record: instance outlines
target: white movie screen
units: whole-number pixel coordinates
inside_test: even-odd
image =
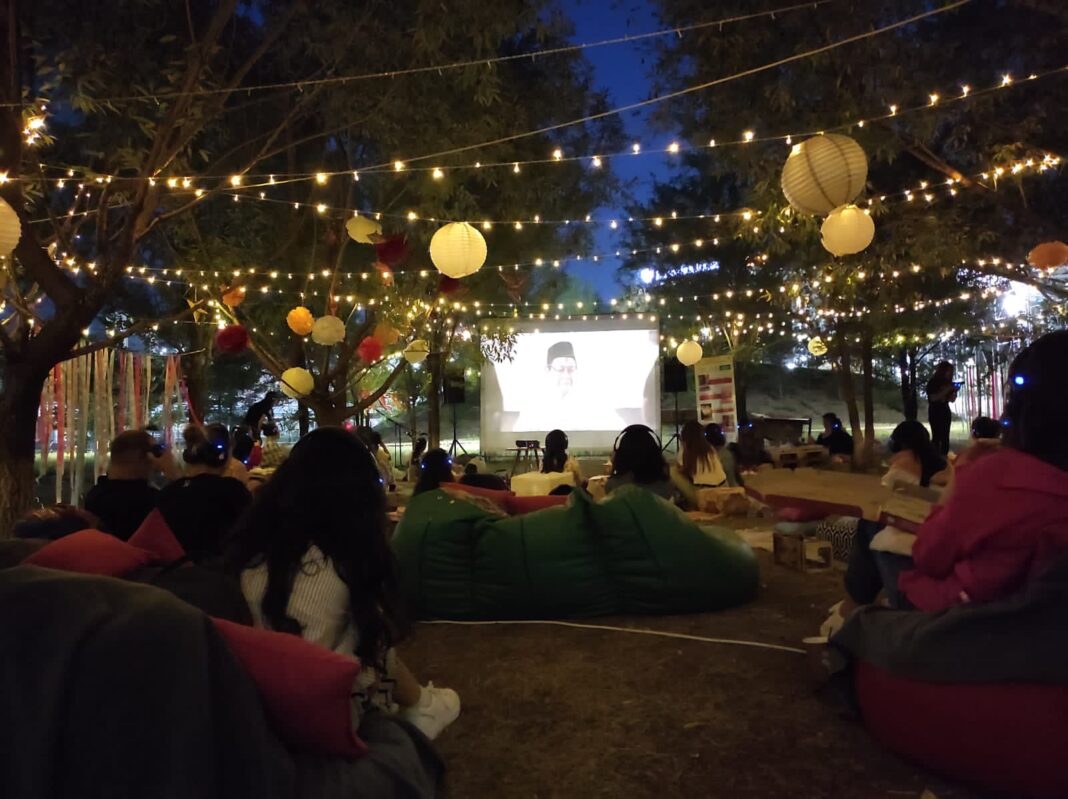
[[[499,363],[487,362],[482,370],[482,448],[495,453],[514,446],[517,439],[544,439],[545,432],[558,428],[568,433],[572,448],[609,449],[620,429],[637,422],[659,429],[659,331],[655,321],[615,317],[584,321],[508,321],[518,334],[512,360]]]

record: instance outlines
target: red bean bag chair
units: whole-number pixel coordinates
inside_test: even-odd
[[[1062,798],[1068,796],[1068,771],[1062,759],[1068,745],[1068,685],[1001,683],[950,684],[927,682],[897,676],[861,660],[855,669],[855,687],[865,724],[874,738],[893,751],[932,770],[964,782],[1013,796]]]

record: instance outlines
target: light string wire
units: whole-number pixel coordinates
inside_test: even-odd
[[[167,100],[185,97],[212,96],[222,94],[249,94],[256,92],[292,89],[300,90],[325,85],[334,85],[376,79],[387,79],[427,73],[438,73],[477,66],[489,66],[493,64],[555,56],[583,50],[630,43],[667,36],[680,36],[684,33],[767,17],[774,19],[776,15],[801,10],[811,10],[839,0],[810,0],[804,2],[769,10],[669,28],[638,34],[631,34],[595,41],[504,55],[358,74],[249,85],[235,88],[221,88],[163,92],[88,98],[95,103],[112,103]],[[40,104],[40,100],[34,102],[0,102],[0,107],[33,107]]]

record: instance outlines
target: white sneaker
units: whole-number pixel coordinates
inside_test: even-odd
[[[845,619],[841,612],[841,607],[843,603],[840,601],[828,609],[830,614],[820,627],[820,635],[830,639],[845,623]]]
[[[422,694],[418,704],[401,711],[401,717],[413,724],[432,741],[459,716],[461,707],[460,698],[454,690],[446,688],[436,688],[429,682],[422,690]]]

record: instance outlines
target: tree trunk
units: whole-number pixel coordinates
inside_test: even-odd
[[[866,331],[862,338],[862,385],[864,420],[864,442],[861,456],[864,467],[871,466],[875,440],[874,400],[873,351],[873,343],[871,331]]]
[[[4,384],[0,394],[0,538],[11,537],[13,523],[36,502],[36,489],[34,466],[37,417],[42,389],[48,372],[23,366],[8,364],[4,374]]]
[[[841,391],[843,400],[846,404],[850,427],[854,442],[854,458],[859,459],[862,454],[862,433],[856,393],[852,370],[852,356],[844,335],[841,330],[837,330],[834,338],[837,354],[837,362]]]
[[[427,361],[430,377],[430,384],[427,395],[428,419],[428,448],[440,448],[441,404],[442,382],[442,354],[437,350],[428,356]]]

